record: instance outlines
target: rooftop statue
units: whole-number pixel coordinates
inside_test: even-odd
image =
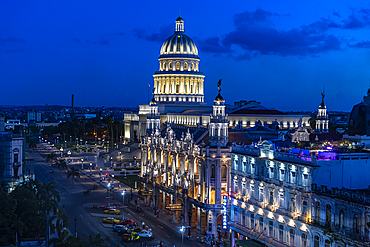
[[[221,91],[221,83],[222,79],[220,79],[217,83],[219,94]]]

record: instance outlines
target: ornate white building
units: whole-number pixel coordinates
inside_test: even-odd
[[[322,101],[319,107],[318,112],[316,119],[316,127],[315,131],[318,133],[327,133],[329,130],[329,121],[327,113],[326,104],[325,106],[324,100],[325,94],[323,93],[321,93],[322,97]]]
[[[217,236],[218,232],[217,226],[222,224],[223,216],[226,211],[222,203],[222,194],[227,192],[230,159],[229,157],[230,149],[226,147],[228,140],[227,115],[225,114],[224,101],[219,93],[214,102],[212,120],[209,129],[210,146],[201,146],[194,144],[194,139],[190,132],[182,133],[181,137],[177,137],[170,125],[161,133],[159,128],[151,129],[152,125],[148,124],[148,134],[151,130],[150,135],[145,136],[141,144],[142,154],[141,172],[139,177],[143,184],[140,192],[141,198],[153,208],[162,210],[171,215],[172,223],[181,223],[192,228],[196,228],[199,234],[204,235]]]

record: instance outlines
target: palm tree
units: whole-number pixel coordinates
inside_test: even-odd
[[[53,152],[47,155],[47,162],[51,161],[52,162],[56,160],[57,155]]]
[[[69,242],[70,238],[68,230],[64,229],[58,237],[59,238],[52,238],[49,243],[55,247],[69,247],[71,246]]]
[[[94,234],[89,236],[88,241],[88,246],[93,247],[102,247],[106,246],[105,243],[110,241],[111,238],[108,236],[104,239],[101,238],[101,234],[99,232],[98,234]]]
[[[68,173],[67,178],[73,177],[72,178],[72,189],[74,185],[74,179],[75,177],[80,178],[80,176],[79,169],[74,168],[76,167],[71,167]]]
[[[68,226],[68,218],[65,213],[65,209],[64,207],[62,208],[57,210],[57,213],[50,218],[51,230],[51,232],[55,232],[56,229],[58,236],[59,240],[62,236],[63,228]],[[55,223],[52,222],[56,221],[55,222]]]
[[[29,148],[33,150],[37,147],[37,144],[35,140],[33,139],[28,138],[26,141],[28,145],[28,149]]]
[[[48,247],[49,235],[50,228],[49,226],[50,218],[50,214],[51,212],[56,213],[58,208],[58,202],[60,201],[60,197],[59,192],[55,189],[55,185],[56,183],[54,181],[47,184],[45,183],[41,186],[40,191],[41,209],[44,214],[45,214],[46,218],[46,246]]]
[[[64,159],[60,159],[56,162],[58,163],[56,164],[58,169],[60,170],[60,177],[61,179],[61,174],[62,174],[61,170],[66,170],[68,167],[66,161]]]

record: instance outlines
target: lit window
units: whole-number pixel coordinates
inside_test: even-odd
[[[188,70],[188,63],[186,61],[184,64],[184,70]]]
[[[176,70],[180,70],[180,63],[178,61],[176,64]]]

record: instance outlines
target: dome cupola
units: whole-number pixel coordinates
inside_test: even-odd
[[[160,57],[177,56],[182,56],[198,58],[198,51],[197,47],[192,39],[188,36],[184,34],[184,20],[180,17],[179,16],[176,20],[175,25],[175,30],[173,35],[172,35],[168,38],[166,40],[163,44],[160,51]]]

